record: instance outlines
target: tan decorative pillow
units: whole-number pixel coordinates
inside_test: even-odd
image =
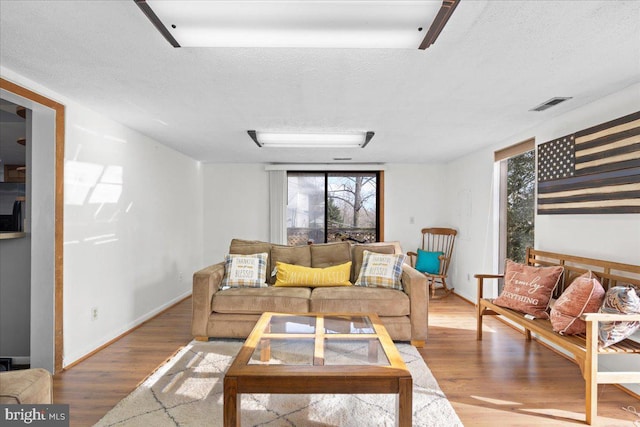
[[[532,316],[538,318],[549,319],[547,311],[550,299],[553,292],[559,281],[564,269],[560,266],[546,267],[537,267],[516,263],[510,260],[506,260],[505,274],[504,279],[504,287],[500,296],[493,302],[497,305],[515,310]]]
[[[352,259],[353,263],[352,268],[352,272],[351,277],[356,281],[360,271],[363,263],[363,255],[365,250],[372,252],[384,254],[395,254],[395,247],[392,245],[368,244],[359,244],[352,247]]]
[[[376,253],[365,250],[363,254],[363,263],[357,280],[354,286],[371,287],[382,287],[403,290],[401,281],[403,264],[406,258],[406,254],[394,254],[392,255]]]
[[[255,287],[266,287],[266,274],[268,254],[266,253],[253,254],[249,255],[231,254],[225,256],[225,273],[221,284],[221,288]]]
[[[576,278],[566,290],[561,295],[551,309],[550,318],[552,325],[554,331],[564,335],[572,335],[586,332],[586,323],[579,317],[584,313],[590,313],[597,312],[601,305],[604,299],[605,291],[595,275],[590,270],[584,274]]]

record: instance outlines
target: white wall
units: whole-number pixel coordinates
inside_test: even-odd
[[[473,302],[476,297],[476,287],[473,275],[477,273],[494,271],[493,253],[494,249],[493,186],[494,175],[493,158],[493,150],[483,150],[462,158],[447,165],[447,191],[442,205],[449,206],[448,215],[453,223],[453,227],[459,230],[455,245],[453,257],[449,272],[450,278],[450,286],[454,287],[456,293]]]
[[[221,164],[211,163],[203,165],[204,186],[203,190],[204,210],[204,266],[222,261],[232,238],[269,241],[269,176],[264,164]],[[398,240],[405,251],[414,250],[420,245],[420,229],[430,225],[448,226],[451,222],[447,215],[447,208],[441,202],[446,190],[444,171],[444,167],[434,165],[399,164],[385,166],[385,241]],[[414,217],[414,224],[410,224],[410,217]]]
[[[214,164],[203,164],[203,195],[204,223],[203,227],[204,245],[203,267],[223,261],[224,255],[228,253],[229,246],[231,239],[236,238],[265,241],[269,241],[269,176],[264,164]]]
[[[472,214],[470,231],[472,235],[467,239],[461,238],[456,247],[456,261],[452,266],[453,272],[452,281],[460,295],[474,302],[476,297],[476,280],[467,280],[467,274],[494,271],[495,259],[493,250],[496,232],[494,224],[492,205],[493,193],[493,151],[532,137],[539,143],[620,117],[638,110],[640,95],[640,83],[617,93],[565,114],[540,126],[447,164],[448,185],[447,190],[448,203],[451,207],[450,215],[453,219],[460,216],[460,201],[456,202],[456,196],[465,190],[471,193]],[[540,249],[636,264],[640,264],[640,214],[608,215],[535,215],[535,247]]]
[[[425,227],[436,226],[448,227],[455,224],[448,214],[448,208],[443,202],[447,189],[447,182],[446,169],[444,165],[423,164],[390,164],[385,166],[384,213],[384,241],[400,241],[402,247],[405,252],[414,251],[421,245],[421,235],[420,230]]]
[[[191,274],[202,265],[202,177],[199,163],[151,139],[5,69],[0,69],[3,77],[64,104],[66,109],[64,253],[64,365],[71,363],[191,293]],[[91,308],[98,308],[98,318],[92,321]],[[53,211],[41,214],[53,222]]]
[[[472,301],[476,300],[476,280],[467,280],[467,274],[496,272],[495,267],[499,261],[494,256],[495,229],[492,206],[493,188],[493,151],[532,137],[536,138],[537,144],[620,117],[638,110],[640,97],[640,83],[617,93],[570,112],[535,129],[516,135],[511,139],[471,154],[448,164],[448,195],[451,206],[451,217],[456,218],[460,206],[453,203],[455,195],[462,191],[471,190],[473,215],[471,222],[472,234],[468,240],[461,239],[457,246],[452,278],[456,293]],[[535,219],[535,248],[640,265],[640,214],[601,215],[537,215]],[[640,362],[636,356],[612,356],[617,359],[601,358],[601,364],[611,369],[616,366],[625,369],[640,370]],[[640,394],[640,385],[629,385],[630,389]]]

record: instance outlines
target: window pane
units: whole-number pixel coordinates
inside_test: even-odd
[[[507,160],[506,229],[506,257],[517,262],[525,262],[526,248],[534,245],[534,206],[535,198],[534,194],[535,178],[535,151],[533,150],[511,158]]]
[[[327,241],[338,241],[345,240],[361,242],[377,242],[377,215],[376,206],[377,186],[376,173],[328,173],[327,190],[328,201],[327,214],[328,218],[327,227]]]
[[[310,241],[317,243],[321,243],[325,241],[324,217],[325,209],[325,183],[324,174],[295,173],[297,174],[288,174],[288,194],[287,217],[287,236],[289,245],[301,245],[306,244]]]

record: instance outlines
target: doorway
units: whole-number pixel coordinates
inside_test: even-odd
[[[29,225],[31,231],[30,304],[30,340],[31,366],[44,368],[54,373],[62,370],[63,356],[63,215],[65,108],[59,103],[0,77],[0,98],[21,105],[31,110],[31,135],[27,138],[33,142],[31,149],[31,220]]]

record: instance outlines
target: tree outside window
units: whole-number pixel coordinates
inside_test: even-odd
[[[506,184],[506,257],[517,262],[525,262],[526,247],[533,247],[535,226],[534,222],[535,202],[535,149],[507,159]]]
[[[293,245],[304,244],[310,241],[317,243],[335,241],[376,242],[378,234],[378,172],[335,172],[297,173],[289,172],[288,177],[288,191],[287,226],[288,244]]]

